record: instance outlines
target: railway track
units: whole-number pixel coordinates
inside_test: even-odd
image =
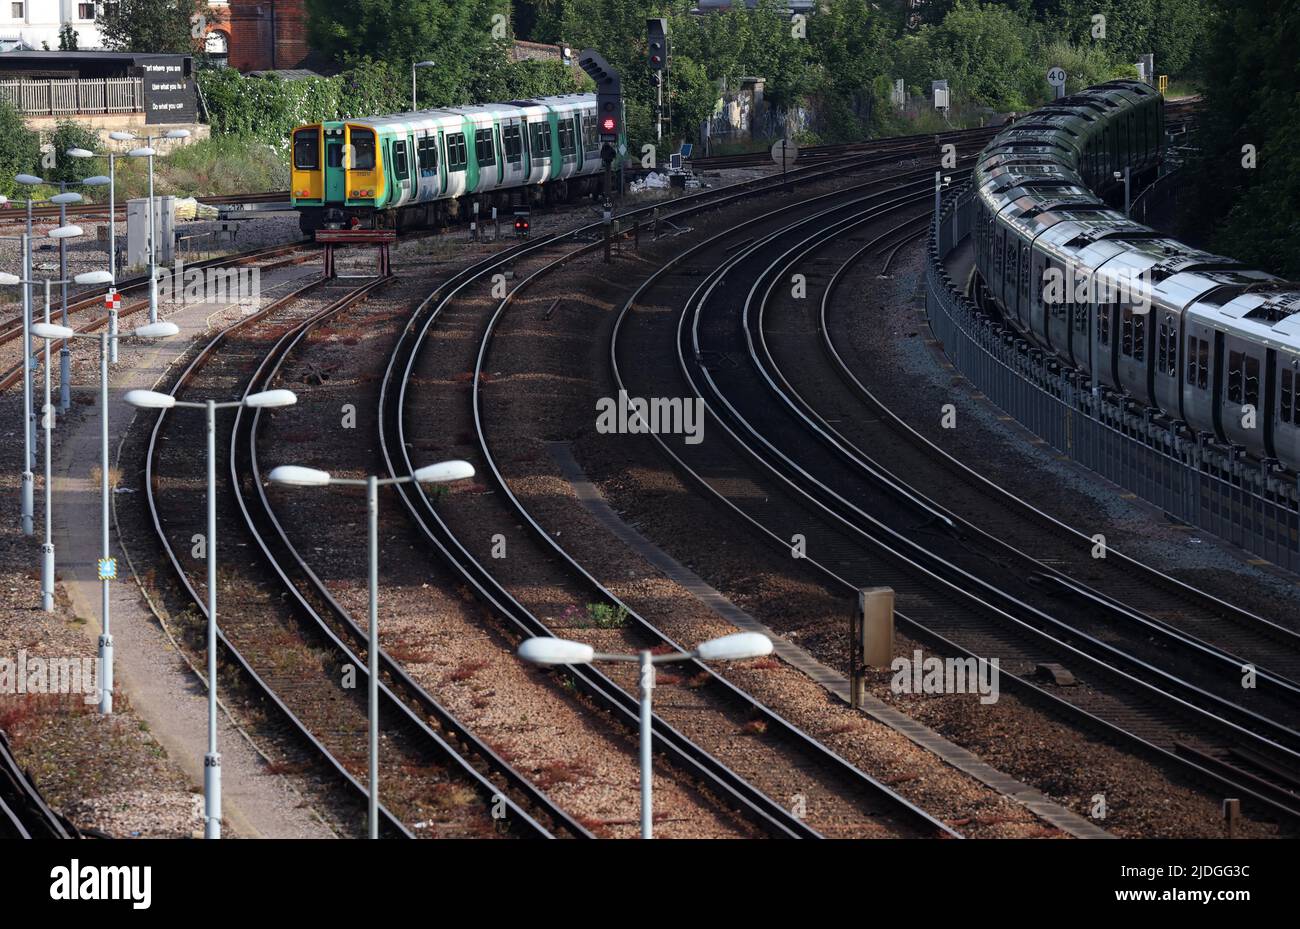
[[[74,825],[50,807],[22,768],[12,751],[6,734],[0,730],[0,839],[66,839],[83,837]]]
[[[195,262],[186,266],[188,270],[205,270],[241,266],[258,261],[258,270],[268,270],[305,261],[314,253],[306,240],[286,244],[261,247],[223,257]],[[108,324],[110,318],[104,307],[103,298],[107,292],[107,288],[97,287],[86,291],[68,304],[68,321],[77,332],[93,332]],[[119,321],[148,309],[148,277],[143,276],[126,279],[117,285],[118,292],[125,298],[118,312]],[[20,313],[0,322],[0,347],[21,342],[23,332],[23,317]],[[17,362],[0,370],[0,391],[7,390],[22,380],[22,346],[17,346]],[[38,290],[33,307],[33,319],[43,315],[43,299]],[[62,321],[62,308],[51,305],[51,321]],[[34,348],[33,357],[43,360],[44,348]],[[51,343],[51,350],[61,350],[62,341]]]
[[[972,144],[976,141],[991,139],[1001,127],[982,128],[950,131],[942,133],[901,136],[851,143],[804,146],[799,148],[795,164],[799,166],[810,166],[862,152],[887,152],[893,150],[905,150],[921,144],[930,146],[931,150],[948,143]],[[695,170],[714,170],[743,167],[771,167],[773,163],[770,153],[766,151],[692,158],[689,165]]]
[[[288,191],[270,191],[258,193],[204,196],[195,198],[199,203],[217,206],[248,203],[268,203],[289,202],[292,194]],[[92,203],[71,204],[66,207],[68,219],[108,219],[108,203]],[[12,203],[0,209],[0,223],[25,223],[27,214],[25,205]],[[60,209],[57,205],[33,206],[32,211],[33,219],[60,218]],[[126,215],[126,201],[119,199],[115,205],[115,214],[124,219]]]
[[[855,215],[831,208],[809,225],[808,217],[776,224],[767,237],[738,248],[733,240],[752,231],[730,230],[689,251],[657,273],[625,303],[610,349],[617,385],[634,396],[702,396],[710,410],[709,423],[722,430],[729,440],[690,446],[653,437],[688,477],[787,552],[793,532],[807,537],[809,565],[851,591],[864,584],[889,584],[897,590],[899,618],[926,638],[980,657],[1000,656],[1015,685],[1047,694],[1024,676],[1059,653],[1043,648],[1048,635],[1023,618],[1034,611],[967,571],[957,571],[928,548],[951,538],[952,529],[939,512],[919,521],[915,509],[906,514],[906,533],[896,532],[873,517],[879,506],[910,490],[902,486],[864,499],[860,479],[850,504],[841,485],[838,491],[817,478],[843,465],[826,445],[814,441],[788,408],[773,407],[771,393],[752,362],[753,340],[743,316],[755,292],[720,286],[722,279],[777,281],[770,260],[800,225],[843,237],[872,214]],[[1090,658],[1111,689],[1105,693],[1087,687],[1087,705],[1070,711],[1150,746],[1158,744],[1165,759],[1176,759],[1175,744],[1189,713],[1200,720],[1198,736],[1217,751],[1225,750],[1225,731],[1270,758],[1291,758],[1290,736],[1268,720],[1254,720],[1288,745],[1260,739],[1234,719],[1216,719],[1149,683]],[[635,306],[684,306],[673,332],[663,313],[645,317],[638,334],[619,339]],[[1291,805],[1283,794],[1239,781],[1231,784],[1276,813]],[[684,266],[677,299],[651,295],[669,288],[661,282],[677,263]],[[619,364],[620,350],[638,360],[637,370]],[[1065,648],[1079,662],[1086,654],[1063,641],[1051,649]],[[662,351],[667,339],[677,343],[673,354]],[[1171,726],[1168,715],[1177,712],[1179,722]],[[990,631],[971,634],[981,623]],[[990,625],[990,615],[1004,617]],[[1215,711],[1229,712],[1220,702]]]
[[[507,502],[492,521],[497,525],[520,524],[526,531],[523,538],[507,533],[516,554],[524,543],[541,550],[540,561],[550,563],[544,580],[534,575],[527,586],[572,590],[579,599],[595,599],[625,610],[642,645],[680,649],[677,644],[621,602],[569,556],[519,503],[496,465],[481,412],[480,389],[485,380],[483,367],[498,320],[518,294],[543,277],[596,246],[591,244],[546,261],[497,304],[489,318],[455,314],[453,299],[458,291],[486,278],[492,267],[462,281],[408,327],[386,375],[381,412],[389,470],[394,476],[411,472],[407,423],[418,415],[422,431],[453,432],[458,421],[442,422],[434,412],[449,406],[445,399],[415,407],[407,387],[416,373],[422,385],[451,379],[447,370],[420,368],[420,351],[432,327],[441,320],[454,332],[482,331],[470,381],[473,433],[477,438],[479,460],[487,464],[496,493],[485,496]],[[781,749],[794,752],[806,769],[820,769],[840,781],[838,787],[846,796],[867,799],[866,819],[888,815],[909,820],[926,834],[950,831],[834,754],[704,666],[692,667],[697,682],[707,681],[711,697],[736,711],[760,714],[766,732],[781,740]],[[421,490],[403,488],[403,500],[419,528],[444,557],[448,558],[469,584],[524,635],[548,635],[552,632],[538,617],[538,610],[518,600],[487,565],[485,554],[471,554],[473,527],[450,527]],[[565,669],[590,694],[608,701],[630,719],[637,706],[627,680],[617,682],[591,667]],[[711,786],[761,805],[768,818],[786,817],[789,832],[809,834],[808,826],[790,822],[781,807],[714,761]],[[708,760],[691,738],[693,732],[679,733],[675,726],[692,725],[691,715],[704,716],[709,707],[692,702],[690,712],[669,720],[656,719],[661,746],[682,746],[688,756]],[[835,811],[841,821],[863,821],[863,809]]]
[[[368,795],[356,772],[365,771],[367,722],[361,687],[341,687],[348,666],[364,680],[365,664],[282,573],[273,559],[259,558],[238,574],[226,566],[218,639],[223,650],[240,669],[248,686],[272,705],[280,717],[359,803]],[[496,836],[547,837],[553,833],[474,767],[422,715],[412,710],[381,682],[383,742],[381,762],[385,802],[380,804],[381,833],[390,836]],[[307,285],[214,337],[180,376],[172,393],[193,392],[224,397],[248,392],[302,334],[373,292],[384,280],[375,279],[342,287],[321,281]],[[198,440],[196,417],[172,417],[162,410],[149,438],[145,478],[146,496],[157,539],[194,612],[207,617],[201,582],[187,569],[180,553],[191,545],[195,528],[191,487],[203,485],[198,463],[181,445],[183,436]],[[249,511],[240,494],[248,491],[249,474],[239,458],[249,447],[251,416],[232,424],[231,443],[223,449],[228,478],[218,492],[219,515],[226,526],[243,524]],[[500,804],[510,812],[505,820],[493,816],[492,806]],[[226,542],[227,550],[237,551],[249,542]],[[257,528],[245,525],[257,545]]]

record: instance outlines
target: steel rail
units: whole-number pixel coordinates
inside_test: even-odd
[[[1085,721],[1088,725],[1177,763],[1172,752],[1102,717],[1082,709],[1014,674],[1005,671],[1001,674],[1015,686],[1046,701],[1068,716]],[[657,434],[651,433],[652,438],[662,451],[691,482],[751,526],[777,549],[789,552],[789,543],[712,486],[708,480],[693,468]],[[723,238],[727,233],[722,233],[667,263],[639,286],[625,302],[618,315],[610,341],[610,362],[616,384],[622,390],[630,389],[620,369],[618,360],[620,336],[633,309],[659,280],[689,255]],[[899,612],[898,619],[932,641],[980,661],[985,659],[954,641]],[[857,586],[811,555],[802,558],[815,570],[849,591],[856,592]],[[1245,794],[1288,815],[1297,815],[1295,810],[1278,807],[1256,792],[1247,790]],[[679,338],[679,369],[690,384],[686,361],[681,351],[683,341]],[[712,280],[700,284],[686,306],[691,306]],[[736,446],[744,448],[744,443],[720,420]],[[1197,771],[1219,784],[1222,780],[1203,768],[1196,767]],[[679,333],[686,316],[684,311],[679,321]]]
[[[254,410],[247,426],[247,468],[256,489],[256,515],[249,510],[240,482],[234,480],[234,469],[240,466],[235,447],[240,435],[244,408],[238,409],[232,436],[232,480],[249,529],[283,582],[292,589],[299,589],[299,583],[307,585],[362,650],[368,649],[368,634],[340,602],[292,544],[268,497],[265,483],[260,480],[258,445],[262,409]],[[488,769],[550,817],[554,823],[575,837],[594,838],[592,833],[467,728],[455,715],[420,685],[381,647],[378,655],[381,673],[394,682],[392,697],[396,703],[399,687],[421,711],[433,717],[451,736],[468,746],[469,752],[483,759]],[[286,337],[288,344],[278,345],[267,357],[267,363],[247,383],[245,394],[266,388],[276,380],[283,365],[310,332],[306,326]],[[354,665],[368,675],[368,663],[339,640]],[[322,625],[326,624],[318,609],[299,593],[299,605],[317,616]],[[275,536],[269,540],[255,524],[264,519]],[[407,709],[407,717],[417,725],[427,728],[423,720]],[[296,580],[285,567],[287,558],[296,566]],[[509,801],[509,795],[492,785],[496,793]],[[510,800],[511,807],[522,813],[522,806]],[[381,689],[387,692],[390,687],[381,681]],[[273,546],[281,550],[281,555],[271,552]]]
[[[1138,685],[1161,701],[1172,704],[1231,736],[1295,758],[1295,733],[1272,719],[1262,717],[1163,671],[1077,630],[973,575],[897,532],[809,474],[763,436],[727,398],[707,367],[700,365],[702,376],[734,421],[766,447],[767,455],[758,452],[722,422],[735,441],[753,460],[839,521],[846,530],[883,548],[894,560],[949,585],[950,590],[996,617],[1009,619],[1071,654],[1091,659],[1092,665],[1121,680],[1130,687]],[[1167,685],[1182,691],[1182,697],[1164,690],[1051,636],[1012,614],[1031,615],[1086,642],[1091,647],[1164,679]],[[733,254],[712,279],[699,285],[703,295],[695,304],[692,344],[695,359],[700,358],[699,325],[712,291],[725,272],[764,246],[760,241],[741,254]],[[761,283],[790,251],[758,275],[747,297],[742,324],[753,360],[753,335],[747,319],[748,310]],[[1190,701],[1189,697],[1211,701],[1239,720],[1247,718],[1272,732],[1268,738],[1223,715],[1218,715]],[[684,374],[698,395],[703,397],[686,361],[682,331],[687,313],[679,320],[679,360]],[[876,539],[862,527],[866,524],[884,533],[887,538],[914,552],[912,558],[892,548],[890,543]],[[1007,612],[969,593],[967,584],[984,590],[1013,612]],[[797,475],[792,480],[771,464],[771,459],[781,460],[784,469]],[[927,559],[940,567],[937,575],[925,566]],[[1276,738],[1286,738],[1292,745],[1281,745]],[[811,494],[798,484],[813,486]],[[704,398],[715,418],[719,415]]]

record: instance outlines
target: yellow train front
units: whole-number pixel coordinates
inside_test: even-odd
[[[301,126],[292,135],[292,199],[303,231],[354,226],[399,229],[440,226],[465,214],[476,201],[484,215],[489,209],[567,201],[576,196],[599,193],[606,157],[625,150],[623,135],[605,151],[599,135],[595,94],[571,94],[505,104],[489,104]]]

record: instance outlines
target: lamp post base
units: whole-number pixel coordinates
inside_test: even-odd
[[[100,714],[108,715],[112,713],[113,693],[113,647],[111,635],[101,635],[98,640],[99,648],[100,681],[101,685],[99,709]]]
[[[204,758],[205,829],[205,839],[221,839],[221,757],[219,753],[207,753]]]
[[[70,363],[71,354],[66,342],[60,352],[60,412],[69,412],[71,403],[70,392],[70,380],[71,376]]]
[[[55,551],[53,543],[43,543],[42,548],[42,569],[41,578],[42,600],[42,609],[46,612],[54,612],[54,584],[55,562]]]
[[[28,470],[23,472],[21,482],[21,519],[23,535],[31,536],[34,530],[33,523],[34,501],[34,474]]]

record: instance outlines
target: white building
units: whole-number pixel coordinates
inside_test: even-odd
[[[69,23],[77,33],[77,43],[79,51],[102,48],[100,35],[95,23],[96,4],[91,0],[0,0],[0,48],[20,43],[34,50],[58,50],[60,28]]]

